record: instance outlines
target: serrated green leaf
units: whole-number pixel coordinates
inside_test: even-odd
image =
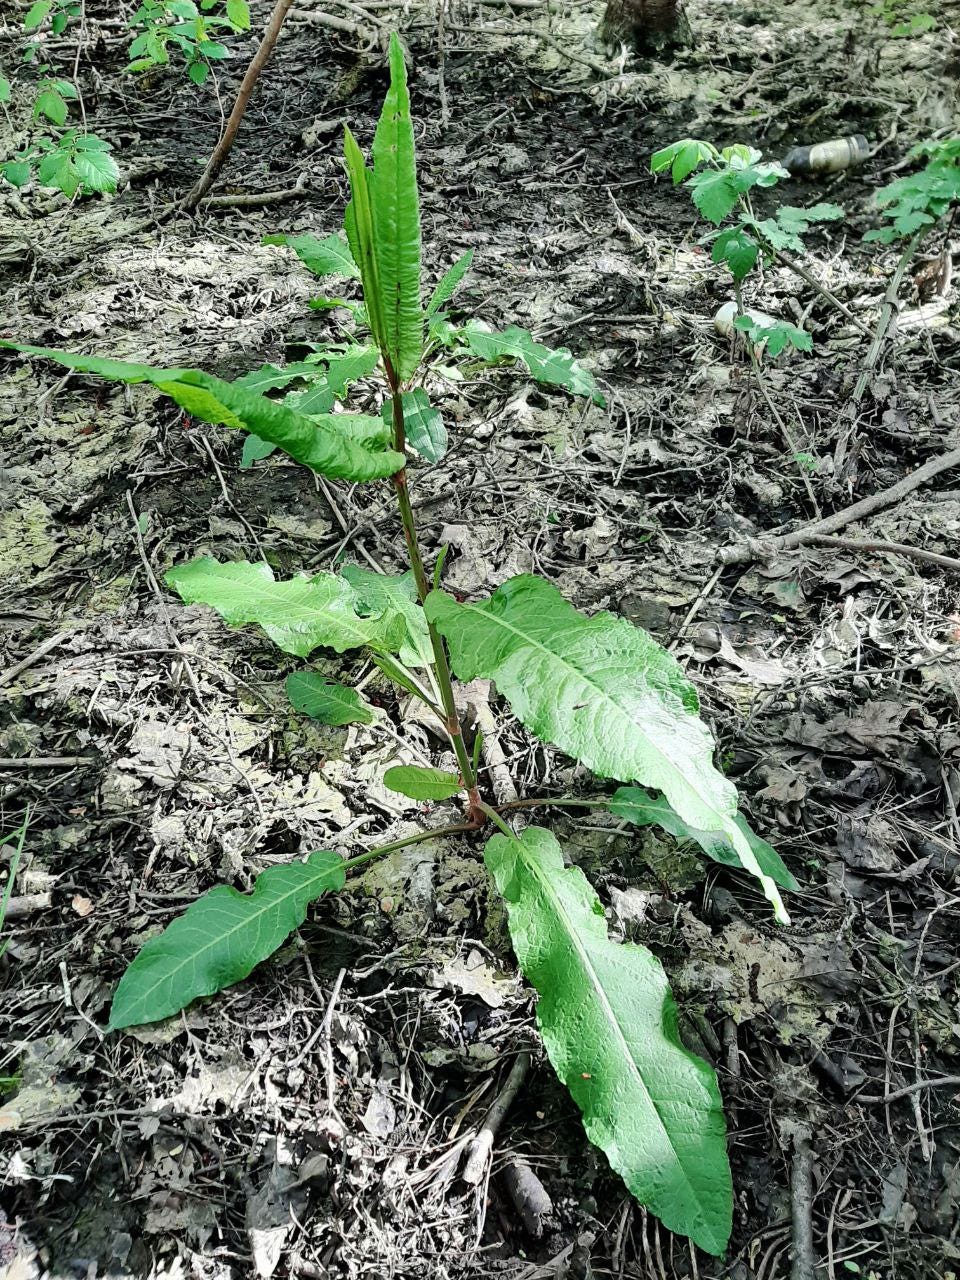
[[[423,695],[421,691],[409,676],[389,654],[373,652],[370,659],[388,679],[409,693],[421,700]]]
[[[719,225],[730,213],[738,202],[739,191],[730,171],[725,169],[721,170],[707,169],[694,174],[689,180],[687,185],[691,190],[695,206],[702,215],[715,225]]]
[[[246,430],[284,450],[297,461],[328,477],[364,481],[386,477],[406,465],[403,456],[378,446],[385,442],[383,430],[369,432],[366,440],[358,440],[333,419],[310,418],[264,396],[196,370],[167,369],[0,341],[2,347],[53,360],[66,367],[127,383],[151,383],[201,421]]]
[[[407,443],[428,462],[437,463],[445,456],[448,446],[447,432],[440,413],[431,404],[424,388],[417,388],[412,391],[402,393],[401,400]],[[382,407],[383,419],[393,427],[393,400],[387,400]]]
[[[799,351],[808,352],[812,350],[813,343],[811,335],[804,330],[786,321],[779,321],[773,325],[759,322],[749,314],[738,316],[734,321],[734,328],[746,334],[750,341],[757,347],[763,345],[766,355],[776,358],[788,345]]]
[[[670,167],[674,185],[678,185],[694,171],[699,164],[718,158],[718,152],[712,144],[701,140],[685,138],[671,144],[653,153],[650,163],[651,173],[658,174]]]
[[[123,975],[112,1002],[109,1026],[111,1030],[157,1021],[184,1009],[197,997],[212,994],[243,979],[276,949],[305,919],[308,905],[324,893],[341,889],[345,880],[340,857],[334,852],[316,851],[303,863],[269,867],[257,876],[252,893],[243,895],[230,886],[221,885],[204,894],[156,938],[146,943]]]
[[[389,58],[391,79],[372,145],[373,168],[369,184],[385,343],[394,369],[401,381],[413,376],[423,355],[424,319],[420,295],[421,234],[414,138],[402,45],[394,31],[390,38]]]
[[[251,17],[247,0],[226,0],[226,15],[228,20],[237,31],[246,31],[250,29],[251,23]]]
[[[92,192],[112,193],[116,191],[120,175],[120,170],[113,158],[105,151],[90,149],[78,149],[73,159],[75,170],[84,188]]]
[[[361,274],[348,245],[337,233],[333,233],[321,240],[310,234],[291,235],[287,234],[274,234],[264,236],[261,243],[265,245],[287,246],[294,250],[301,262],[317,277],[336,276],[359,279]]]
[[[511,938],[521,970],[539,993],[537,1020],[551,1064],[579,1106],[589,1139],[602,1149],[633,1195],[672,1230],[684,1235],[711,1254],[722,1255],[731,1231],[732,1187],[726,1151],[722,1102],[713,1069],[682,1046],[677,1029],[677,1010],[661,965],[644,947],[610,941],[601,905],[579,867],[565,867],[561,848],[549,831],[529,826],[517,840],[498,834],[486,842],[485,861],[507,903]]]
[[[458,775],[437,769],[417,766],[395,766],[385,772],[383,780],[387,788],[417,801],[440,801],[451,797],[463,789]]]
[[[66,122],[68,111],[67,103],[58,91],[52,88],[48,88],[39,93],[34,103],[34,119],[44,116],[56,125],[61,126]]]
[[[31,175],[31,167],[29,161],[9,161],[0,166],[0,172],[9,183],[17,188],[21,188],[29,182]]]
[[[736,822],[737,790],[713,765],[714,742],[699,716],[698,696],[673,657],[646,633],[623,618],[602,612],[588,619],[571,606],[550,583],[531,575],[520,575],[501,586],[488,601],[463,605],[444,593],[432,591],[424,607],[428,618],[448,641],[453,669],[461,679],[490,678],[528,730],[586,764],[596,775],[651,786],[664,793],[675,811],[690,825],[703,830],[721,830],[731,840],[746,869],[757,876],[780,921],[788,921],[776,884],[762,871]]]
[[[318,647],[327,647],[341,653],[349,649],[367,646],[391,650],[399,644],[404,630],[397,616],[358,616],[353,588],[342,576],[324,572],[277,582],[268,564],[242,561],[221,563],[211,558],[202,557],[168,571],[164,580],[188,604],[201,603],[213,607],[229,625],[258,624],[283,651],[305,658]]]
[[[337,399],[342,398],[347,388],[354,382],[369,375],[376,369],[379,359],[379,353],[374,346],[355,345],[350,347],[341,354],[325,357],[327,365],[325,375],[329,386]]]
[[[722,230],[715,238],[711,256],[715,263],[726,263],[734,278],[739,281],[745,278],[755,264],[760,251],[758,243],[742,225]]]
[[[356,690],[330,681],[316,673],[298,672],[287,676],[285,685],[288,698],[294,709],[323,724],[334,726],[341,726],[353,723],[369,724],[374,722],[374,714]]]
[[[611,813],[638,826],[657,825],[678,840],[695,842],[707,856],[717,863],[733,867],[742,867],[742,863],[736,850],[722,831],[707,832],[692,827],[677,815],[664,797],[654,795],[638,787],[619,787],[611,798],[607,807]],[[735,821],[752,848],[758,864],[782,889],[798,892],[799,886],[775,849],[752,830],[743,815],[738,812]]]
[[[282,389],[298,379],[315,379],[323,377],[322,371],[314,364],[302,361],[283,366],[277,366],[267,362],[257,369],[249,371],[234,381],[232,385],[262,395],[272,390]]]
[[[535,341],[529,332],[515,325],[511,325],[501,333],[494,332],[478,321],[472,321],[456,332],[456,336],[480,359],[492,361],[507,358],[521,360],[536,380],[548,384],[561,386],[575,394],[590,396],[593,401],[602,407],[606,400],[599,391],[592,374],[577,362],[567,348],[552,349]]]
[[[432,294],[426,310],[427,317],[434,315],[440,308],[454,296],[461,282],[469,270],[473,260],[474,250],[469,249],[457,259],[445,273],[437,285]]]
[[[354,590],[358,612],[386,616],[397,613],[403,620],[404,633],[397,652],[402,664],[407,667],[423,667],[432,664],[433,656],[425,614],[418,602],[414,577],[412,570],[396,576],[372,572],[355,565],[344,565],[341,572]]]

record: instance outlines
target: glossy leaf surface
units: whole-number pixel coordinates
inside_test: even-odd
[[[152,1022],[178,1013],[198,997],[214,993],[247,977],[254,967],[270,956],[305,919],[308,905],[327,891],[340,890],[345,880],[339,855],[319,850],[302,863],[270,867],[257,876],[252,893],[244,895],[226,884],[205,893],[157,937],[146,943],[121,978],[110,1009],[110,1030]]]
[[[677,815],[663,796],[655,796],[639,787],[620,787],[611,798],[607,807],[611,813],[638,826],[656,825],[680,841],[693,841],[713,861],[730,867],[743,867],[736,849],[722,831],[705,831],[692,827]],[[751,847],[762,871],[769,876],[782,888],[789,891],[799,891],[799,885],[775,849],[753,831],[742,814],[738,813],[735,821]]]
[[[453,667],[460,679],[490,678],[529,730],[584,763],[599,776],[639,782],[663,792],[674,810],[690,825],[702,830],[721,830],[731,840],[745,868],[758,877],[781,922],[788,922],[775,882],[762,871],[736,822],[737,790],[713,765],[714,741],[700,717],[697,695],[674,658],[646,633],[623,618],[604,612],[588,618],[571,606],[551,584],[530,574],[509,579],[488,601],[463,605],[442,592],[431,592],[425,611],[448,641]]]
[[[632,1194],[674,1231],[690,1236],[700,1247],[715,1255],[722,1254],[731,1230],[732,1192],[721,1097],[712,1068],[683,1047],[678,1034],[676,1007],[660,963],[643,947],[610,941],[600,901],[578,867],[565,867],[561,848],[550,831],[529,826],[518,839],[496,834],[486,845],[485,860],[508,907],[510,936],[522,971],[539,993],[537,1019],[551,1064],[578,1104],[589,1139],[604,1151]]]

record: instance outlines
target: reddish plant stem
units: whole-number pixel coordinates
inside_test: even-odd
[[[464,741],[461,724],[454,697],[451,671],[444,641],[434,625],[428,622],[429,636],[433,652],[445,723],[468,798],[468,819],[477,829],[485,824],[486,818],[473,766]],[[406,468],[402,467],[391,478],[397,498],[407,550],[421,605],[425,604],[430,586],[418,541],[407,481]],[[405,448],[405,425],[399,380],[389,360],[384,356],[385,369],[391,393],[394,436],[393,445],[395,451],[403,456]]]

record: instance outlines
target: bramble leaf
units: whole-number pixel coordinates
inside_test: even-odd
[[[304,658],[321,645],[341,653],[349,649],[369,646],[393,650],[401,641],[403,628],[397,615],[360,617],[356,611],[354,590],[344,578],[324,572],[277,582],[268,564],[242,561],[221,563],[211,558],[201,557],[167,572],[165,580],[187,604],[200,603],[213,607],[229,625],[259,624],[281,650]]]
[[[316,851],[303,863],[269,867],[257,876],[252,893],[244,894],[225,884],[206,892],[158,936],[145,944],[122,977],[112,1001],[109,1026],[111,1030],[157,1021],[186,1008],[196,997],[208,995],[240,981],[273,952],[305,919],[308,905],[324,893],[341,889],[345,879],[340,857],[334,852]]]
[[[87,191],[110,193],[115,191],[120,177],[120,170],[113,158],[107,151],[94,148],[82,148],[78,145],[72,160],[76,173]]]
[[[752,344],[757,347],[763,346],[766,354],[772,358],[778,357],[788,345],[799,351],[810,352],[813,346],[812,336],[804,330],[786,321],[778,321],[774,324],[759,323],[752,315],[747,314],[736,317],[733,328],[746,334]]]
[[[286,246],[293,249],[300,261],[317,277],[336,276],[359,279],[361,274],[348,245],[338,233],[332,233],[321,240],[310,234],[289,234],[280,233],[263,236],[261,243],[265,245]]]
[[[206,422],[246,430],[286,451],[293,459],[326,476],[361,481],[387,477],[405,464],[403,456],[383,448],[386,433],[371,430],[360,440],[333,416],[324,419],[310,418],[262,395],[196,370],[167,369],[0,341],[2,347],[50,359],[67,367],[125,383],[152,383],[196,418]]]
[[[755,264],[760,251],[760,246],[750,233],[742,225],[723,229],[715,238],[711,256],[715,263],[726,263],[735,280],[743,280]]]
[[[607,807],[611,813],[638,826],[657,825],[678,840],[695,842],[711,860],[727,866],[743,867],[736,850],[722,831],[703,832],[680,819],[663,796],[655,796],[638,787],[619,787],[611,798]],[[758,864],[781,888],[790,891],[799,891],[799,885],[774,848],[753,831],[742,814],[737,813],[735,821],[752,848]]]
[[[758,877],[779,921],[788,921],[776,884],[758,865],[751,848],[736,823],[737,790],[713,765],[714,740],[699,716],[698,696],[674,658],[646,633],[623,618],[602,612],[588,619],[570,605],[550,582],[525,574],[504,583],[488,601],[462,605],[446,593],[431,591],[425,606],[427,617],[448,641],[453,668],[460,679],[492,678],[522,723],[535,734],[579,760],[599,776],[640,783],[662,791],[675,811],[690,825],[705,830],[720,830],[730,839],[747,870]]]
[[[424,318],[420,298],[420,272],[421,240],[415,149],[403,51],[395,31],[390,38],[389,58],[391,78],[372,144],[373,169],[368,181],[372,214],[385,347],[398,377],[404,381],[416,371],[423,353]]]
[[[418,801],[437,801],[447,799],[458,793],[462,788],[462,783],[456,774],[437,769],[417,766],[396,766],[386,770],[383,780],[386,788]]]
[[[294,709],[323,724],[334,726],[340,726],[355,723],[369,724],[374,722],[374,712],[365,704],[356,690],[330,681],[314,672],[297,672],[287,676],[285,684],[287,695]]]
[[[485,862],[507,904],[511,937],[521,970],[539,993],[537,1020],[551,1064],[579,1106],[589,1139],[602,1149],[633,1195],[674,1231],[688,1236],[710,1254],[722,1255],[731,1230],[732,1186],[726,1151],[722,1102],[713,1069],[682,1046],[677,1029],[677,1010],[660,962],[643,947],[610,941],[600,901],[578,867],[565,867],[561,848],[550,831],[529,826],[518,839],[496,834],[486,843]]]
[[[598,389],[593,375],[575,360],[571,352],[565,348],[554,349],[535,341],[529,332],[513,324],[501,333],[493,332],[482,322],[474,320],[453,333],[455,337],[466,344],[471,351],[481,359],[491,361],[510,358],[522,361],[534,378],[539,382],[561,386],[575,394],[590,396],[595,403],[602,406],[607,402]]]
[[[680,184],[701,164],[717,158],[718,152],[710,142],[686,138],[678,141],[655,152],[651,158],[650,169],[653,174],[661,173],[669,166],[674,185]]]

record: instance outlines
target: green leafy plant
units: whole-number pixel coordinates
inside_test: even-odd
[[[767,355],[776,356],[788,347],[809,352],[813,344],[809,334],[788,322],[760,323],[744,311],[741,284],[760,261],[769,262],[787,251],[802,255],[805,251],[803,236],[813,223],[841,218],[844,210],[835,204],[820,203],[805,209],[781,204],[769,216],[761,217],[755,209],[751,192],[771,188],[791,174],[778,162],[763,162],[760,151],[740,143],[718,150],[712,143],[695,139],[682,139],[656,152],[651,159],[651,170],[655,175],[669,171],[675,185],[685,184],[699,213],[717,228],[703,240],[712,246],[712,261],[726,266],[732,274],[739,312],[733,326],[746,335],[755,350],[761,343]]]
[[[356,567],[278,581],[267,565],[202,558],[170,570],[166,580],[185,602],[208,604],[231,625],[257,624],[288,654],[365,649],[388,678],[429,707],[446,730],[456,769],[395,766],[383,781],[403,794],[428,803],[462,795],[466,814],[446,834],[497,829],[485,845],[485,863],[508,908],[510,936],[521,968],[539,993],[538,1020],[548,1057],[581,1109],[586,1130],[643,1205],[710,1253],[722,1254],[731,1229],[732,1193],[721,1098],[713,1069],[682,1045],[675,1003],[660,963],[646,948],[610,938],[598,896],[547,828],[509,826],[510,809],[568,804],[604,809],[640,826],[652,822],[699,846],[709,858],[755,875],[780,922],[788,922],[780,891],[797,887],[779,856],[738,815],[735,787],[714,764],[715,744],[699,713],[697,694],[672,656],[643,631],[611,613],[581,614],[547,581],[530,574],[511,578],[488,598],[463,601],[442,590],[443,554],[428,573],[417,537],[408,484],[407,456],[411,426],[425,466],[444,448],[424,379],[441,348],[482,362],[519,361],[537,378],[603,403],[595,381],[568,351],[551,351],[514,326],[498,334],[473,322],[455,324],[444,311],[470,265],[467,254],[447,270],[424,307],[421,291],[421,234],[413,131],[402,48],[394,36],[390,48],[391,81],[368,161],[348,128],[343,145],[352,196],[345,215],[346,240],[293,237],[287,241],[309,267],[360,282],[353,313],[371,337],[286,368],[267,366],[231,383],[198,371],[157,368],[24,346],[14,348],[122,382],[152,384],[199,420],[245,430],[324,477],[359,483],[390,479],[396,498],[411,568],[401,576],[379,575]],[[437,835],[435,828],[347,858],[326,849],[261,872],[248,895],[224,884],[203,895],[138,952],[116,989],[109,1017],[112,1030],[160,1019],[247,976],[303,921],[311,901],[341,888],[348,873],[394,849]],[[457,709],[453,678],[489,677],[528,731],[624,787],[596,797],[534,797],[496,808],[482,790],[477,767],[481,741],[468,750]],[[291,674],[286,687],[295,708],[326,723],[375,722],[374,712],[355,692],[307,670]],[[377,365],[385,392],[384,413],[339,412],[335,403],[352,377],[369,376]]]
[[[208,78],[212,63],[228,56],[228,48],[212,37],[220,30],[236,34],[250,29],[251,17],[247,0],[200,0],[199,6],[192,0],[143,0],[129,21],[130,29],[140,31],[129,47],[130,62],[127,71],[140,72],[169,64],[171,46],[184,58],[188,77],[201,86]]]
[[[882,0],[882,2],[871,7],[868,11],[870,16],[879,18],[886,28],[888,35],[894,38],[913,38],[937,27],[937,19],[932,13],[922,11],[918,12],[912,10],[912,0]]]
[[[890,225],[867,232],[865,239],[888,244],[896,240],[926,234],[948,213],[953,219],[960,197],[960,136],[938,141],[924,141],[914,147],[909,154],[914,158],[926,157],[926,163],[922,168],[881,188],[874,199]]]

